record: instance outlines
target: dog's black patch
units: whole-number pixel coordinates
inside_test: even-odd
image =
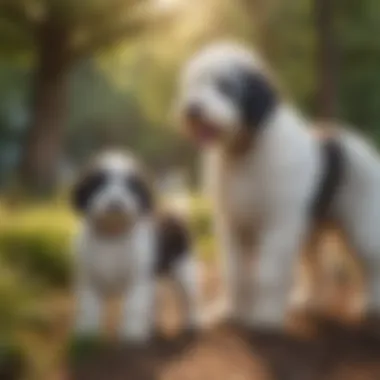
[[[265,77],[261,73],[250,72],[246,70],[239,70],[239,78],[241,89],[239,103],[242,115],[242,122],[246,127],[258,129],[273,110],[276,105],[278,100],[276,91]]]
[[[143,212],[147,212],[152,210],[153,206],[153,196],[152,192],[142,178],[141,178],[136,174],[127,176],[125,180],[125,184],[128,188],[137,197],[140,207]]]
[[[189,231],[184,222],[178,218],[172,215],[163,215],[159,217],[158,226],[158,255],[156,265],[156,275],[164,275],[171,271],[172,266],[176,263],[179,258],[183,257],[189,249],[191,242]]]
[[[343,174],[344,166],[344,155],[342,147],[338,140],[334,138],[329,138],[321,142],[321,153],[323,161],[323,176],[311,207],[311,213],[314,221],[320,221],[326,217],[335,196],[340,185]]]
[[[85,211],[89,202],[91,198],[100,188],[104,186],[107,180],[107,174],[101,171],[96,171],[86,176],[78,182],[72,191],[72,203],[76,211],[83,212]]]

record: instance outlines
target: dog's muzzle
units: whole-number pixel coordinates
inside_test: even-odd
[[[95,229],[99,235],[108,238],[115,238],[129,231],[132,226],[134,222],[134,216],[121,207],[115,207],[117,206],[112,204],[104,210],[93,217],[93,224]]]
[[[220,137],[220,131],[217,127],[207,120],[202,109],[201,105],[195,103],[190,105],[185,111],[184,117],[186,129],[192,139],[196,142],[202,144],[206,144],[214,141]]]

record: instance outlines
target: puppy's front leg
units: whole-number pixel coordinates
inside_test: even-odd
[[[87,335],[98,334],[100,329],[101,315],[101,300],[98,295],[90,284],[82,283],[76,286],[77,308],[76,313],[75,324],[74,328],[77,335]]]
[[[121,334],[124,339],[131,342],[142,343],[147,341],[151,336],[153,324],[153,318],[154,288],[153,281],[149,279],[141,279],[136,282],[125,296],[123,303],[123,322],[121,328]]]
[[[123,320],[121,326],[121,334],[126,340],[140,343],[145,342],[150,338],[154,323],[155,286],[154,267],[154,262],[156,250],[156,236],[154,228],[154,224],[152,220],[144,220],[137,225],[134,236],[133,248],[134,266],[132,275],[133,279],[131,287],[125,292],[122,311],[123,313]]]
[[[295,263],[301,248],[306,228],[307,219],[303,214],[290,211],[272,220],[259,238],[258,255],[257,260],[252,269],[253,281],[255,285],[251,307],[251,311],[248,322],[252,327],[275,328],[283,328],[285,323],[288,299],[289,294],[293,283],[293,278]]]

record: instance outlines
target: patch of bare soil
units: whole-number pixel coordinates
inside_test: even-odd
[[[225,328],[218,328],[195,337],[179,338],[153,343],[148,347],[144,348],[121,347],[107,350],[90,359],[72,372],[71,378],[81,380],[141,380],[207,380],[211,379],[230,380],[270,380],[376,380],[380,379],[380,343],[356,334],[341,332],[306,342],[284,337]]]

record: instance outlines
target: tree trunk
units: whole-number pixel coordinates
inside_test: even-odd
[[[328,119],[336,116],[337,106],[337,86],[336,55],[337,52],[334,38],[335,36],[333,22],[334,15],[333,8],[334,3],[333,0],[315,0],[315,17],[317,37],[317,82],[319,85],[317,95],[317,113],[319,117]]]
[[[61,155],[62,143],[67,112],[66,111],[68,75],[70,65],[69,32],[65,26],[61,26],[58,21],[53,18],[48,18],[41,27],[37,39],[38,44],[35,80],[30,126],[26,138],[20,169],[20,182],[30,192],[36,194],[53,190],[56,183],[58,166]]]

